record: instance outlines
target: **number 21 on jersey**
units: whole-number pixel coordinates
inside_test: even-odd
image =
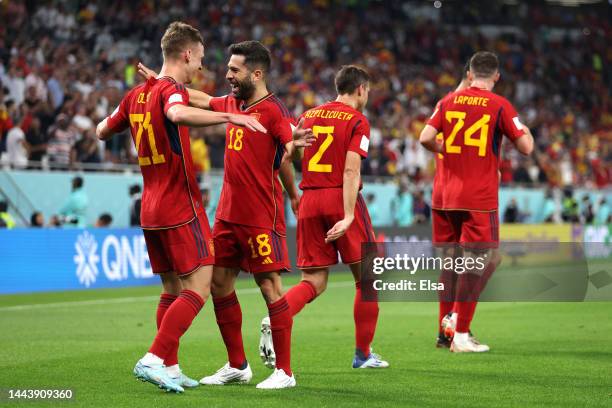
[[[151,112],[147,112],[144,114],[140,113],[136,114],[129,114],[130,125],[132,128],[136,127],[135,142],[136,150],[138,153],[139,166],[147,166],[153,164],[159,164],[167,162],[163,154],[159,154],[157,149],[153,127],[150,122],[151,118]],[[152,156],[140,156],[140,148],[142,140],[142,135],[146,130],[148,143],[152,154]]]

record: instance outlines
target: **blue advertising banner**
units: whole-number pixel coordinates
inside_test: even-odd
[[[152,272],[142,230],[134,229],[18,229],[11,230],[0,229],[0,294],[31,292],[120,287],[149,284],[157,282]]]

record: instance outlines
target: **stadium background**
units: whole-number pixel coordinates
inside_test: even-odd
[[[521,157],[504,143],[501,164],[500,217],[506,221],[501,227],[501,238],[555,242],[594,241],[610,243],[612,237],[612,48],[610,47],[610,1],[0,1],[0,201],[6,202],[6,213],[0,210],[0,223],[16,228],[0,229],[0,294],[57,291],[49,294],[0,296],[0,321],[14,331],[14,338],[2,340],[15,359],[4,366],[15,368],[19,382],[0,375],[0,386],[40,384],[51,377],[41,375],[38,383],[26,374],[34,362],[46,361],[29,329],[50,337],[55,329],[49,319],[68,321],[66,335],[86,336],[75,348],[89,349],[86,328],[120,349],[115,357],[118,365],[131,362],[150,332],[135,334],[126,321],[117,324],[133,335],[129,351],[91,326],[92,312],[102,328],[112,330],[105,313],[126,313],[109,299],[152,298],[155,292],[140,229],[130,228],[130,210],[138,196],[129,196],[130,187],[142,183],[128,133],[103,144],[95,139],[95,125],[115,108],[125,91],[139,81],[136,64],[140,60],[152,68],[160,68],[159,41],[167,23],[179,18],[202,29],[206,44],[205,70],[192,86],[214,95],[228,91],[224,78],[228,44],[248,39],[259,39],[273,51],[273,68],[268,85],[296,114],[334,97],[333,73],[343,63],[363,63],[373,75],[367,117],[372,122],[370,157],[363,163],[364,193],[380,240],[431,239],[428,207],[434,158],[418,144],[417,137],[435,102],[457,85],[465,62],[474,51],[489,48],[500,55],[502,79],[494,90],[513,101],[524,123],[533,130],[537,150],[531,158]],[[548,321],[543,316],[573,317],[590,335],[566,329],[555,341],[560,350],[585,347],[582,354],[576,353],[574,363],[584,364],[584,371],[563,371],[574,383],[597,392],[562,393],[564,381],[548,383],[558,394],[544,393],[542,398],[515,399],[518,389],[495,389],[508,397],[507,404],[535,405],[552,400],[557,407],[604,403],[600,397],[612,374],[601,362],[610,362],[610,353],[598,354],[599,343],[593,339],[610,330],[609,306],[518,306],[519,314],[531,314],[531,321],[521,322],[511,309],[483,306],[482,322],[492,327],[486,333],[490,337],[525,325],[535,331]],[[224,127],[192,130],[192,154],[199,171],[201,189],[209,190],[210,202],[207,210],[212,220],[222,180]],[[409,314],[415,327],[392,319],[403,318],[405,305],[385,305],[389,323],[381,323],[386,339],[380,342],[388,353],[397,338],[384,325],[430,340],[426,316],[435,313],[432,305],[418,305]],[[71,199],[71,182],[76,175],[83,177],[88,202],[85,211],[74,214],[62,207]],[[527,373],[520,366],[506,367],[519,384],[539,380],[542,362],[527,360]],[[470,406],[501,405],[494,392],[481,391],[466,396]],[[446,367],[447,362],[411,344],[422,356],[409,363]],[[444,394],[433,384],[419,405],[438,405]],[[338,273],[335,302],[350,297],[350,288]],[[332,314],[322,321],[332,331],[353,330]],[[151,311],[136,303],[125,318],[140,321]],[[530,341],[534,348],[546,352],[547,335],[534,335]],[[107,213],[113,217],[111,228],[94,228],[100,214]],[[213,337],[194,334],[190,342],[217,341],[214,326],[206,327]],[[44,228],[29,228],[34,211],[44,215]],[[253,299],[253,311],[244,320],[256,321],[263,310]],[[84,308],[72,316],[60,305],[72,302]],[[487,372],[486,360],[477,360],[478,371],[483,375],[495,375],[494,368]],[[122,383],[119,395],[125,398],[138,384]],[[70,360],[61,352],[62,344],[38,343]],[[339,396],[322,388],[326,404]],[[507,341],[513,351],[522,350],[520,342]],[[43,310],[45,304],[59,304],[53,313]],[[292,214],[286,209],[289,227],[296,225]],[[334,303],[321,303],[320,311],[338,306]],[[482,385],[480,377],[469,379],[475,388]],[[214,394],[213,403],[224,403],[222,394]],[[312,369],[308,382],[321,381]],[[307,327],[316,328],[314,310]],[[431,372],[402,372],[405,377]],[[104,312],[87,308],[105,304]],[[499,315],[510,322],[500,328]],[[83,326],[81,330],[72,326],[75,318]],[[504,365],[503,357],[495,357],[495,364]],[[381,377],[392,385],[397,378]],[[115,400],[117,405],[127,404],[126,399]],[[105,403],[87,399],[89,405]]]

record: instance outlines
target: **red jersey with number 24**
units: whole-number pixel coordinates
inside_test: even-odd
[[[176,227],[188,223],[204,211],[190,152],[190,141],[187,127],[178,125],[170,121],[166,116],[168,109],[176,104],[188,105],[189,99],[185,86],[168,77],[152,78],[128,92],[117,108],[108,118],[108,126],[113,131],[120,132],[129,127],[137,150],[144,183],[141,211],[141,223],[143,229],[163,229]]]
[[[212,98],[210,104],[211,110],[233,113],[249,114],[255,117],[266,128],[267,134],[231,124],[227,124],[224,164],[224,179],[219,203],[215,218],[232,223],[270,229],[284,236],[286,229],[285,224],[282,188],[278,176],[281,161],[285,150],[284,145],[292,140],[292,127],[294,120],[290,112],[276,96],[271,93],[247,107],[232,95]]]
[[[302,163],[302,171],[303,177],[300,186],[301,190],[321,188],[342,188],[344,170],[347,151],[357,152],[362,158],[367,158],[370,134],[370,126],[366,117],[360,112],[341,102],[332,101],[311,109],[303,114],[305,128],[311,128],[316,139],[313,145],[305,148]]]
[[[474,87],[470,87],[450,94],[443,99],[427,123],[443,134],[444,142],[443,165],[439,171],[443,184],[441,199],[434,203],[433,208],[444,210],[492,211],[498,209],[498,174],[500,149],[503,134],[513,141],[522,136],[524,132],[516,110],[506,99],[489,91]]]

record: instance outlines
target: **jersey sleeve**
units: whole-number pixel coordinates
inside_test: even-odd
[[[161,90],[161,95],[163,103],[163,108],[164,114],[167,114],[167,110],[176,105],[183,105],[188,106],[189,102],[189,96],[187,90],[185,86],[181,84],[170,84]]]
[[[212,97],[210,100],[209,104],[210,108],[212,111],[221,112],[226,112],[227,107],[226,109],[227,103],[226,105],[227,96],[224,96],[220,97]]]
[[[442,101],[438,101],[435,108],[433,113],[429,119],[428,118],[427,124],[435,128],[437,130],[441,132],[443,123],[442,118],[443,120],[441,109],[442,105]]]
[[[112,113],[108,116],[107,121],[107,125],[112,131],[116,133],[121,132],[126,129],[129,125],[128,106],[128,100],[130,96],[129,92],[122,100]]]
[[[360,117],[357,121],[353,127],[352,134],[351,132],[348,151],[352,151],[359,154],[363,158],[367,158],[368,154],[369,145],[370,139],[370,126],[368,120],[364,117]]]
[[[285,113],[278,110],[275,116],[275,119],[271,128],[273,137],[281,142],[281,143],[286,144],[293,140],[293,129],[296,125],[295,120],[288,112]]]
[[[523,129],[523,125],[520,121],[517,113],[513,106],[509,103],[504,103],[502,107],[500,114],[500,120],[499,125],[503,134],[504,134],[513,141],[516,140],[525,134]]]

